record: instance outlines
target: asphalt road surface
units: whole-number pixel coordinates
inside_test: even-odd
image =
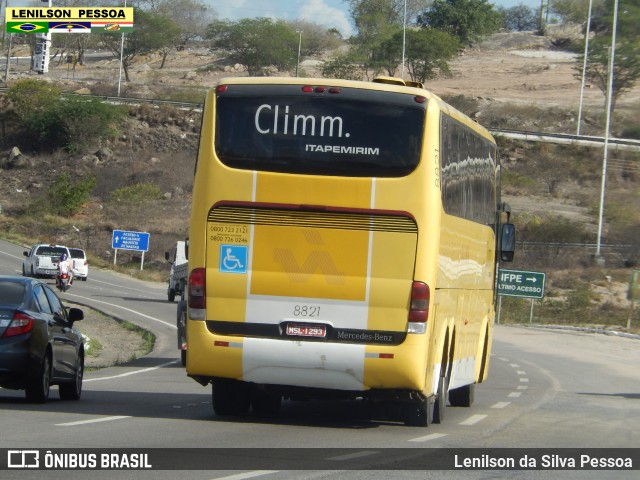
[[[127,320],[153,332],[157,340],[154,352],[129,364],[85,373],[83,397],[79,402],[60,401],[54,386],[48,403],[40,405],[26,403],[23,392],[0,389],[0,456],[0,467],[9,464],[8,450],[40,450],[42,462],[46,451],[95,454],[99,465],[101,453],[125,452],[113,462],[148,462],[155,467],[150,470],[0,470],[0,479],[52,478],[143,479],[183,478],[240,480],[250,478],[269,479],[474,478],[637,478],[640,461],[640,340],[593,334],[496,325],[488,381],[476,387],[476,402],[472,408],[447,407],[444,423],[419,429],[388,420],[378,408],[361,401],[284,402],[281,414],[269,418],[250,415],[228,418],[213,415],[210,390],[189,379],[181,366],[176,345],[176,303],[166,302],[166,285],[139,281],[91,268],[88,282],[76,282],[66,295],[72,302],[87,305]],[[20,274],[23,248],[0,241],[0,274]],[[492,468],[472,470],[465,466],[467,462],[507,462],[512,457],[517,464],[533,457],[542,470]],[[631,459],[633,467],[580,469],[581,454],[600,458]],[[70,461],[68,456],[59,456],[59,462]],[[429,469],[444,463],[442,471]]]

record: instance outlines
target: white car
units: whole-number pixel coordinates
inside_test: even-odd
[[[69,248],[70,256],[72,263],[72,270],[75,278],[81,279],[82,281],[86,281],[88,277],[88,261],[86,253],[83,249],[77,248]]]
[[[29,250],[22,252],[26,258],[23,262],[22,269],[23,276],[40,277],[56,277],[60,255],[65,254],[70,258],[70,253],[68,247],[61,245],[39,244],[34,246]]]

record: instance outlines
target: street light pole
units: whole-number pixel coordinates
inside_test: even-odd
[[[585,38],[585,46],[583,67],[582,74],[580,94],[579,107],[578,117],[577,122],[577,131],[576,135],[580,135],[581,122],[583,102],[583,94],[584,90],[586,73],[588,53],[589,40],[592,9],[592,0],[590,0],[589,3],[587,24]]]
[[[618,7],[618,0],[614,1],[614,11],[612,35],[612,40],[610,58],[608,86],[607,101],[607,109],[604,144],[604,154],[602,172],[600,203],[598,228],[596,254],[596,261],[600,258],[603,221],[604,200],[606,180],[606,174],[608,151],[608,145],[612,104],[612,96],[614,73],[615,48],[617,27]]]
[[[300,62],[301,48],[301,39],[303,31],[304,30],[298,30],[295,32],[299,33],[299,42],[298,49],[297,62],[296,67],[295,76],[298,77],[299,66]]]
[[[403,25],[403,35],[402,56],[401,77],[404,81],[405,58],[406,42],[406,26],[407,4],[407,0],[404,0],[404,4]]]
[[[124,31],[121,35],[121,48],[120,59],[119,76],[117,90],[117,97],[120,97],[121,90],[122,70],[123,60],[124,38]],[[124,6],[126,9],[126,0],[124,0]]]

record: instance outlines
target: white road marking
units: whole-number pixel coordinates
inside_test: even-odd
[[[509,365],[514,368],[518,368],[521,366],[518,364],[513,363]]]
[[[520,397],[522,393],[520,392],[512,392],[507,396],[511,398],[516,398]]]
[[[459,423],[459,425],[471,426],[485,419],[488,415],[473,415],[464,421]]]
[[[529,379],[527,378],[520,378],[520,380],[519,378],[520,382],[529,382]]]
[[[107,302],[101,301],[78,295],[66,292],[65,296],[69,297],[77,297],[83,299],[87,301],[99,303],[107,305],[112,307],[121,309],[128,312],[135,314],[147,319],[160,323],[173,329],[177,330],[177,325],[170,323],[164,321],[159,319],[142,313],[135,310],[131,309],[115,304]]]
[[[517,373],[519,375],[526,375],[526,371],[518,370]]]
[[[176,360],[169,362],[153,367],[146,368],[112,376],[87,379],[83,379],[83,383],[97,381],[107,380],[129,376],[142,373],[146,373],[152,371],[174,364],[178,362],[177,358]]]
[[[499,402],[495,404],[490,408],[499,409],[504,408],[512,403],[510,402]]]
[[[437,433],[436,433],[408,440],[410,442],[424,442],[433,440],[441,438],[447,436],[447,434]]]
[[[528,388],[528,386],[519,386],[518,385],[517,390],[527,390]]]
[[[64,423],[54,425],[58,426],[73,426],[89,424],[105,422],[110,421],[119,420],[128,418],[132,418],[129,416],[112,416],[108,417],[104,417],[95,419],[79,421]]]
[[[362,452],[358,452],[350,454],[340,455],[342,456],[330,457],[326,459],[328,460],[333,460],[338,461],[349,460],[351,459],[364,457],[374,455],[379,453],[379,451],[360,451]]]
[[[274,473],[278,473],[280,471],[270,470],[257,470],[255,471],[242,473],[229,476],[222,477],[218,477],[214,480],[240,480],[252,478],[267,475]]]
[[[499,360],[506,362],[510,361],[509,360],[508,358],[503,357],[499,357]]]

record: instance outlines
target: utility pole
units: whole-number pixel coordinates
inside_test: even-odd
[[[299,33],[299,42],[298,49],[297,62],[296,67],[295,76],[298,77],[299,66],[300,62],[301,48],[301,39],[303,31],[304,30],[298,30],[295,32]]]
[[[122,70],[123,62],[124,39],[124,32],[122,32],[121,37],[121,45],[120,60],[119,75],[117,89],[117,97],[120,97],[121,91]],[[127,3],[126,0],[124,0],[124,7],[126,8]]]
[[[596,255],[596,261],[601,262],[604,260],[600,257],[603,222],[604,198],[605,194],[606,176],[606,172],[608,156],[608,148],[610,129],[610,123],[612,104],[612,96],[614,73],[615,49],[617,27],[618,7],[618,0],[614,1],[614,10],[612,34],[612,39],[610,57],[607,102],[607,109],[604,148],[604,154],[602,172],[600,203]]]
[[[589,0],[588,16],[587,20],[587,24],[585,36],[585,46],[583,67],[582,74],[580,94],[579,107],[578,117],[577,124],[577,131],[576,135],[580,135],[581,122],[583,101],[583,94],[584,90],[586,73],[589,43],[590,27],[592,10],[592,6],[593,0]]]

